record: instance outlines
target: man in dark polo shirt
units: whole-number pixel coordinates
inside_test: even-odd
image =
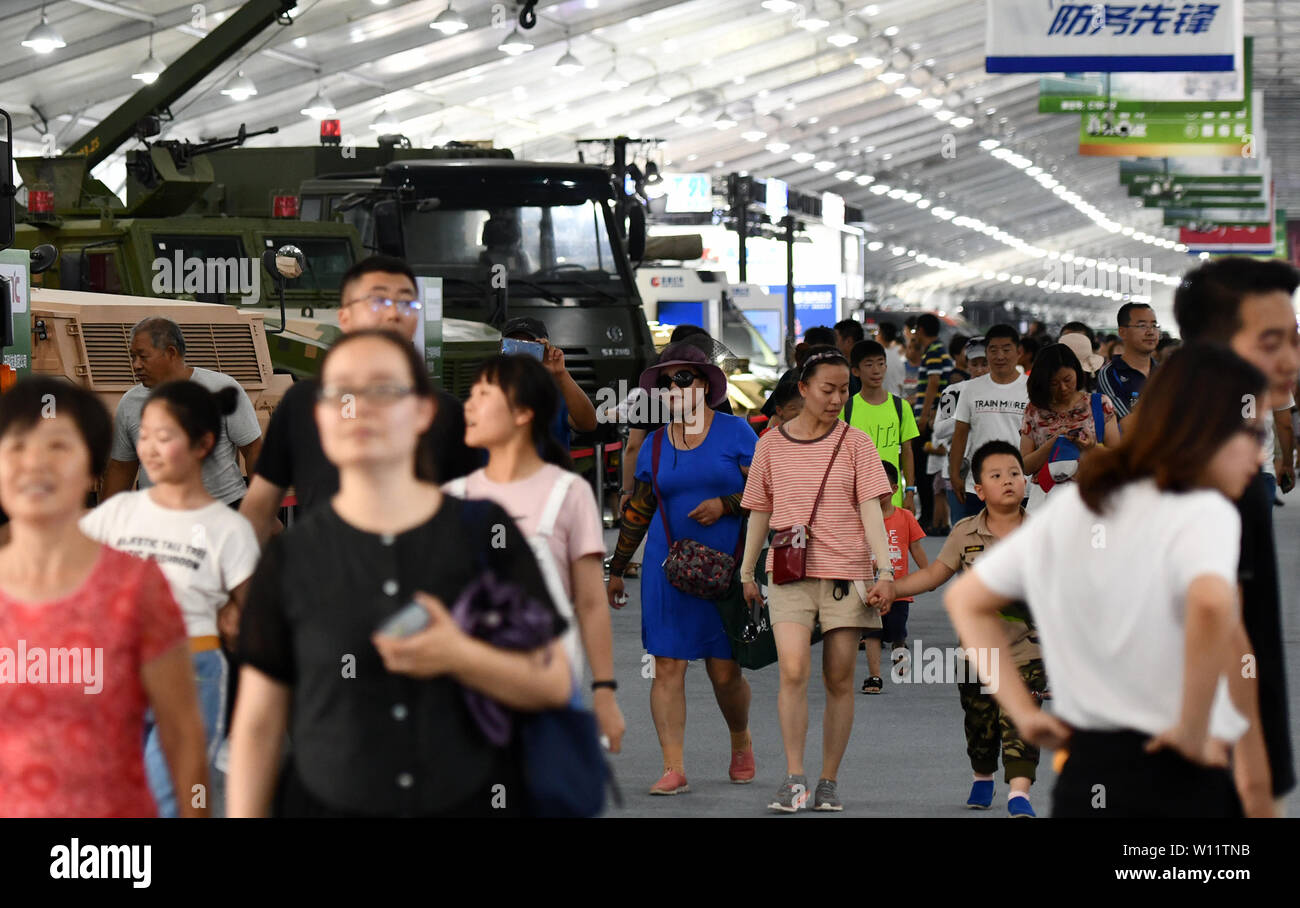
[[[248,490],[239,511],[250,520],[262,544],[274,533],[276,514],[288,488],[294,488],[301,514],[324,505],[339,489],[338,469],[327,460],[322,450],[314,414],[318,383],[314,380],[296,381],[275,410]],[[372,256],[353,265],[342,278],[339,326],[344,333],[370,328],[390,330],[412,340],[419,323],[418,290],[414,274],[403,260],[386,256]],[[464,443],[465,424],[462,404],[452,395],[439,391],[437,395],[437,414],[427,436],[434,454],[434,467],[439,483],[466,475],[480,465],[479,460]]]
[[[1267,418],[1277,401],[1287,398],[1300,370],[1300,341],[1292,299],[1300,280],[1300,272],[1284,262],[1231,257],[1209,262],[1187,274],[1174,295],[1174,312],[1184,341],[1224,344],[1265,373],[1270,383],[1269,400],[1256,402],[1257,412]],[[1267,476],[1261,470],[1238,503],[1241,520],[1241,548],[1238,572],[1242,595],[1242,618],[1247,640],[1239,642],[1244,667],[1252,662],[1244,657],[1253,652],[1258,698],[1258,722],[1271,774],[1271,792],[1278,805],[1296,782],[1290,734],[1276,556],[1272,519],[1273,505]],[[1239,746],[1259,746],[1252,738],[1258,733],[1254,723]]]
[[[1152,370],[1157,364],[1153,356],[1160,339],[1160,331],[1154,310],[1150,306],[1139,303],[1126,303],[1118,310],[1117,321],[1124,352],[1103,365],[1097,374],[1098,390],[1110,398],[1115,408],[1121,431],[1125,430],[1130,414],[1137,403],[1142,389]]]

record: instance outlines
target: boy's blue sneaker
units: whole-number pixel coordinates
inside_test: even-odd
[[[1024,797],[1013,797],[1008,802],[1008,812],[1010,817],[1025,818],[1036,818],[1036,814],[1028,798]]]
[[[990,809],[992,802],[995,784],[994,780],[975,780],[965,806],[974,809]]]

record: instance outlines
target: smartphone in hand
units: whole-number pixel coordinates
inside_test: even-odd
[[[501,345],[502,353],[508,355],[525,355],[530,356],[540,362],[544,360],[545,347],[542,343],[509,338],[503,338]]]
[[[380,624],[376,631],[378,635],[402,638],[411,636],[427,628],[431,622],[429,612],[418,602],[412,601]]]

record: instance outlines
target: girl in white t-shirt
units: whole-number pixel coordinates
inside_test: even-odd
[[[259,548],[250,522],[206,492],[201,469],[221,434],[222,418],[235,410],[239,390],[232,387],[213,393],[192,381],[175,381],[155,387],[143,409],[136,453],[155,484],[150,489],[116,494],[82,517],[81,531],[111,547],[158,563],[182,612],[189,638],[211,770],[224,733],[228,665],[221,649],[222,640],[233,646],[245,589],[258,561]],[[160,816],[177,816],[177,806],[159,732],[151,717],[147,723],[146,770]],[[199,797],[199,793],[181,793],[182,797]]]
[[[506,509],[532,544],[553,599],[571,624],[564,638],[576,678],[581,676],[577,631],[592,669],[593,709],[602,735],[608,739],[610,751],[618,753],[626,724],[616,699],[612,647],[612,629],[605,590],[603,526],[594,495],[585,481],[570,470],[569,455],[549,433],[558,405],[558,392],[552,377],[537,360],[524,355],[499,355],[481,366],[465,406],[467,446],[489,451],[488,465],[443,487],[446,492],[461,497],[490,499]]]
[[[1265,375],[1226,348],[1192,344],[1173,353],[1143,389],[1141,431],[1123,435],[1117,445],[1096,451],[1081,464],[1077,480],[1048,501],[950,590],[944,600],[964,646],[997,653],[1001,683],[994,694],[1025,740],[1036,745],[1069,750],[1053,796],[1053,816],[1132,817],[1198,817],[1272,814],[1273,807],[1254,679],[1241,670],[1251,646],[1241,622],[1237,575],[1241,522],[1233,502],[1243,494],[1262,464],[1265,428],[1249,405],[1266,391]],[[1036,621],[1046,671],[1052,679],[1054,715],[1040,709],[1010,662],[998,609],[1017,599],[1026,602]],[[1188,400],[1196,401],[1196,419],[1188,419]],[[1228,748],[1233,746],[1233,771],[1228,770]]]

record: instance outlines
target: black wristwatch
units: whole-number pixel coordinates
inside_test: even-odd
[[[617,680],[598,680],[591,683],[591,689],[594,691],[603,688],[607,688],[613,691],[617,691]]]

